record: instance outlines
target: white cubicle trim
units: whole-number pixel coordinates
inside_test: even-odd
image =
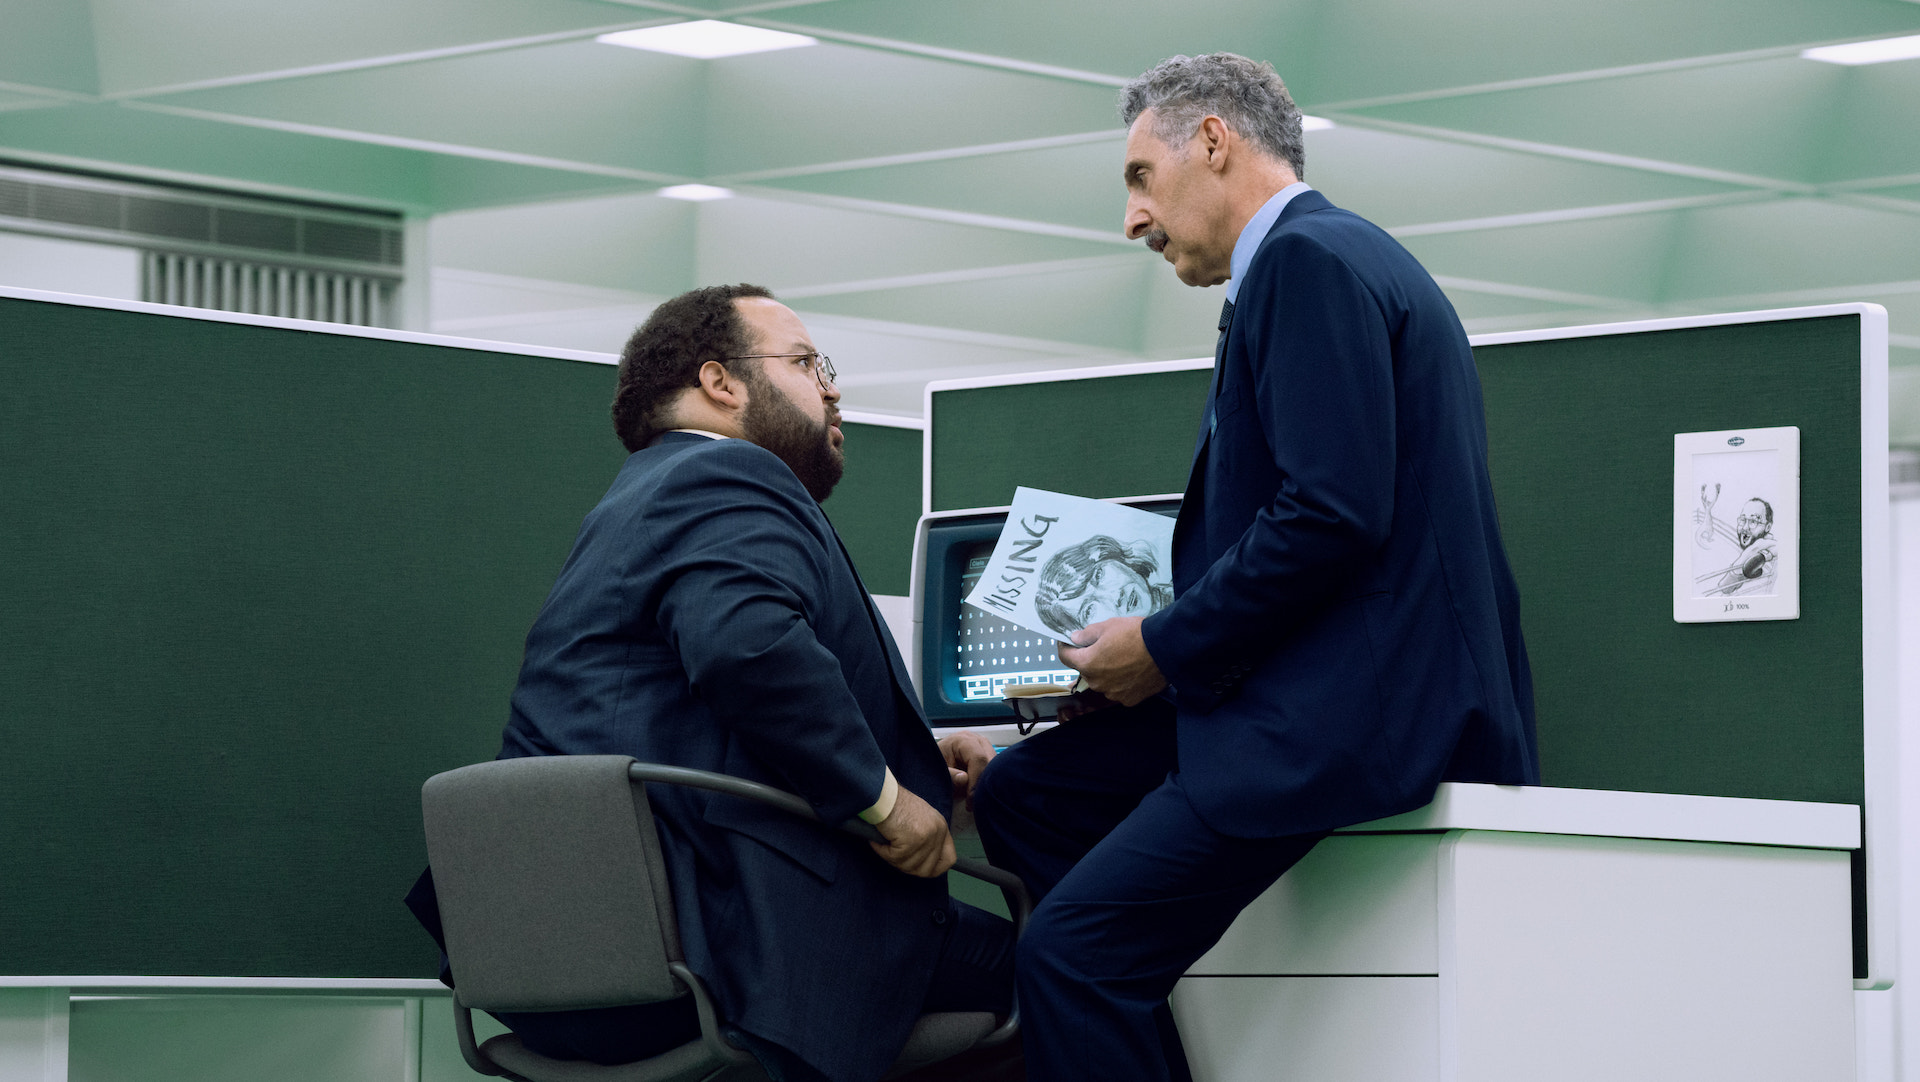
[[[921,510],[923,516],[932,513],[931,501],[933,448],[932,439],[933,396],[942,391],[1028,384],[1205,369],[1212,368],[1213,358],[1188,359],[1127,363],[934,381],[927,383],[923,392],[923,409],[924,427],[922,463]]]
[[[840,418],[845,422],[903,429],[924,430],[924,422],[918,418],[906,416],[857,410],[840,410]]]
[[[1845,850],[1858,849],[1861,839],[1860,814],[1856,805],[1760,799],[1452,782],[1441,784],[1432,803],[1410,812],[1341,829],[1335,833],[1392,833],[1469,830],[1730,843]]]
[[[1782,309],[1634,321],[1576,327],[1477,335],[1469,340],[1477,346],[1851,315],[1860,318],[1860,442],[1861,476],[1863,721],[1865,840],[1867,852],[1868,977],[1856,980],[1857,990],[1890,989],[1896,977],[1899,932],[1901,844],[1898,833],[1898,733],[1888,448],[1888,319],[1885,307],[1869,303],[1844,303]]]
[[[619,358],[614,354],[505,342],[328,322],[220,311],[209,309],[0,286],[0,297],[166,316],[212,322],[318,332],[336,336],[364,338],[451,347],[472,350],[617,366]]]
[[[122,991],[155,994],[174,992],[283,993],[410,997],[448,995],[452,991],[436,979],[412,978],[357,978],[97,975],[35,976],[0,976],[0,988],[64,988],[91,992]]]

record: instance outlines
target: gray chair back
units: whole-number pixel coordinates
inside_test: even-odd
[[[668,963],[682,961],[665,870],[645,788],[629,781],[630,756],[546,756],[486,762],[439,774],[425,784],[422,797],[426,837],[458,999],[470,1007],[499,1011],[548,1011],[655,1002],[687,993],[668,970]]]

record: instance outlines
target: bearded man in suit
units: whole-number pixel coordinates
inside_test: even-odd
[[[529,637],[500,756],[609,753],[728,774],[799,793],[829,825],[857,817],[875,825],[886,842],[869,844],[740,799],[673,785],[650,789],[690,968],[709,986],[735,1034],[778,1082],[874,1082],[887,1068],[922,1012],[1010,1010],[1012,932],[1008,922],[948,898],[943,874],[956,860],[948,823],[953,798],[968,794],[994,749],[972,732],[934,741],[896,647],[820,506],[842,474],[842,438],[832,369],[797,316],[759,286],[701,288],[660,305],[623,351],[613,412],[616,432],[632,453],[600,503],[589,514]],[[533,1050],[552,1056],[616,1063],[658,1053],[698,1034],[689,998],[641,1007],[501,1016]]]
[[[1466,334],[1433,278],[1389,235],[1305,186],[1301,115],[1272,67],[1230,54],[1170,58],[1124,88],[1126,233],[1163,256],[1188,286],[1227,286],[1213,376],[1174,538],[1174,602],[1158,612],[1090,624],[1059,655],[1111,703],[1019,744],[994,761],[975,798],[987,855],[1045,895],[1019,947],[1018,982],[1029,1070],[1048,1080],[1187,1078],[1186,1063],[1165,997],[1248,904],[1333,829],[1424,806],[1441,780],[1536,783],[1532,693],[1513,579],[1501,544],[1489,476],[1480,388]]]

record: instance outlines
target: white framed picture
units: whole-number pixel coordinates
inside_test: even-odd
[[[1683,623],[1799,619],[1799,509],[1800,503],[1799,428],[1789,426],[1674,435],[1673,619]]]

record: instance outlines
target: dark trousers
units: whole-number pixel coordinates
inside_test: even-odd
[[[1126,1079],[1130,1082],[1187,1082],[1191,1075],[1166,1000],[1180,976],[1219,939],[1241,910],[1309,851],[1322,835],[1259,839],[1235,838],[1211,829],[1191,809],[1178,768],[1172,709],[1161,699],[1131,710],[1112,709],[1071,721],[1017,744],[994,760],[975,794],[975,815],[990,862],[1020,874],[1041,900],[1019,945],[1016,978],[1027,1064],[1031,1077],[1049,1082]]]

